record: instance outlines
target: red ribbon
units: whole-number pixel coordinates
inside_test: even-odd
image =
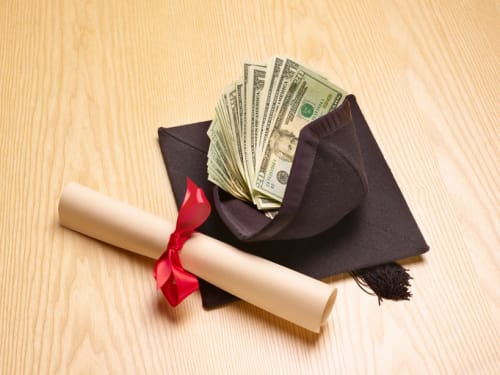
[[[172,306],[176,306],[192,293],[198,289],[198,280],[194,275],[186,271],[182,266],[179,254],[185,242],[190,236],[210,215],[211,207],[202,189],[197,186],[191,179],[187,178],[187,187],[183,203],[180,208],[174,232],[171,235],[166,249],[157,261],[154,267],[154,276],[157,282],[157,288],[161,290],[168,301]]]

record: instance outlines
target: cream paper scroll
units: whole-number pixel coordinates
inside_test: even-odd
[[[336,289],[322,282],[262,258],[249,254],[208,236],[195,232],[186,242],[180,254],[183,267],[190,272],[216,286],[248,302],[311,331],[319,332],[331,312],[336,296]],[[70,183],[64,189],[59,201],[59,219],[61,225],[99,240],[150,258],[156,259],[162,254],[175,227],[172,223],[152,214],[114,199],[76,183]]]

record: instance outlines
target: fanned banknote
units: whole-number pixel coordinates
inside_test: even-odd
[[[316,72],[287,57],[277,56],[265,64],[253,63],[245,63],[243,67],[243,76],[225,89],[216,106],[214,118],[208,130],[210,141],[207,164],[209,180],[237,198],[251,202],[260,209],[272,212],[279,209],[285,192],[301,129],[310,122],[338,107],[346,97],[347,93]]]

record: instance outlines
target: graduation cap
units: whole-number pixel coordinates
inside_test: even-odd
[[[158,129],[159,143],[178,208],[183,203],[186,175],[205,191],[210,202],[216,208],[198,231],[251,253],[319,279],[349,271],[362,288],[368,285],[380,299],[406,299],[410,297],[408,272],[394,261],[424,253],[429,249],[389,168],[369,128],[353,95],[349,95],[339,108],[315,120],[303,128],[300,134],[282,205],[274,218],[270,219],[252,205],[233,197],[208,181],[207,168],[207,153],[210,141],[206,133],[211,121]],[[204,308],[215,307],[237,299],[233,296],[200,279],[200,289]]]

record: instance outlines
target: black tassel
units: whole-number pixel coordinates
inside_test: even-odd
[[[367,293],[371,295],[377,295],[379,304],[385,299],[396,300],[409,300],[412,295],[410,289],[411,285],[409,281],[413,278],[408,274],[407,270],[397,263],[392,262],[385,264],[366,268],[351,272],[351,274],[360,288]],[[369,287],[373,292],[369,291]]]

